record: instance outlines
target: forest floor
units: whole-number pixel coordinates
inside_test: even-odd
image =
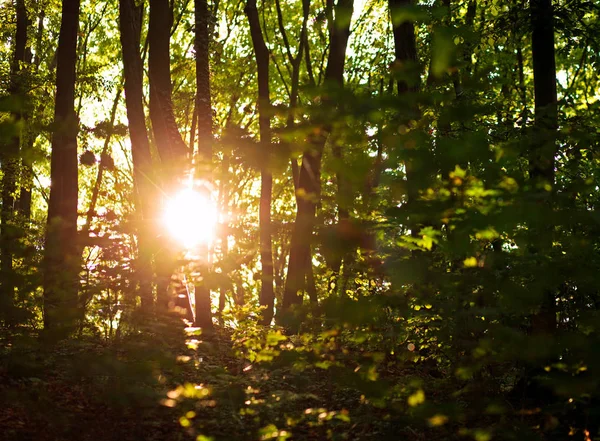
[[[161,318],[146,326],[143,332],[109,343],[98,338],[82,337],[65,341],[51,347],[42,344],[35,334],[13,331],[0,345],[0,381],[0,441],[7,441],[76,441],[101,440],[112,441],[157,440],[174,441],[194,439],[182,431],[177,410],[163,405],[167,391],[177,383],[192,380],[190,372],[177,362],[177,357],[186,352],[184,326],[182,320]]]
[[[373,440],[386,438],[429,439],[434,435],[426,424],[415,426],[415,419],[404,420],[395,412],[369,404],[355,387],[344,387],[343,378],[335,378],[332,370],[317,369],[311,366],[301,370],[291,368],[294,362],[289,360],[267,364],[251,363],[233,352],[231,335],[221,328],[208,335],[195,336],[178,318],[162,317],[147,322],[143,331],[106,343],[97,338],[82,337],[65,341],[53,347],[43,346],[35,335],[14,331],[0,342],[0,441],[152,441],[221,440],[286,439],[290,433],[276,428],[293,427],[293,439],[350,439]],[[395,379],[409,380],[414,372],[381,372]],[[426,380],[433,391],[440,380],[432,376]]]

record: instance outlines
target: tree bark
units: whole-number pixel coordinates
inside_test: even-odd
[[[273,319],[274,311],[274,301],[275,297],[274,288],[271,218],[271,206],[273,178],[269,168],[271,152],[270,105],[269,74],[269,52],[260,25],[259,16],[255,0],[248,0],[245,8],[245,12],[248,18],[257,67],[258,85],[258,105],[260,140],[264,154],[261,170],[261,188],[259,208],[259,223],[260,253],[262,270],[261,277],[260,305],[265,307],[262,319],[263,325],[269,325]]]
[[[146,224],[150,221],[152,211],[157,208],[152,206],[152,162],[143,101],[143,64],[140,51],[140,46],[143,11],[143,5],[137,6],[135,0],[119,0],[120,16],[119,24],[123,58],[125,99],[131,144],[136,198],[135,203],[139,213],[140,225],[137,232],[138,244],[137,275],[142,308],[150,310],[153,305],[152,280],[152,255],[150,241],[150,235]]]
[[[77,239],[78,168],[77,145],[78,123],[74,107],[76,70],[76,54],[80,4],[79,0],[63,0],[61,25],[58,44],[54,128],[52,136],[51,169],[51,188],[49,202],[44,265],[44,318],[45,328],[58,338],[68,335],[76,327],[80,258]]]
[[[323,125],[308,139],[309,149],[303,154],[302,162],[298,183],[297,213],[292,236],[287,278],[283,299],[283,308],[285,312],[295,305],[302,303],[307,271],[311,268],[307,265],[311,262],[310,253],[317,204],[320,198],[321,185],[320,181],[321,169],[321,160],[328,133],[330,129],[330,125]],[[325,86],[342,87],[346,51],[350,30],[350,25],[353,9],[353,0],[339,0],[335,8],[335,19],[331,22],[330,39],[330,45],[325,74]],[[330,102],[329,98],[325,96],[325,101]]]
[[[397,83],[398,94],[403,94],[407,92],[416,92],[419,88],[419,80],[420,76],[418,72],[415,68],[418,62],[414,23],[407,20],[401,21],[397,18],[403,8],[409,7],[413,3],[412,0],[389,0],[389,5],[393,29],[394,49],[395,59],[393,68],[395,73],[400,74]]]
[[[410,21],[399,21],[398,16],[403,8],[409,7],[414,2],[411,0],[389,0],[389,5],[392,25],[395,59],[393,69],[394,73],[398,76],[397,81],[397,91],[399,96],[418,91],[419,85],[420,74],[416,68],[418,61],[415,32],[414,24]],[[415,202],[418,196],[418,183],[419,175],[417,166],[408,156],[405,162],[405,166],[407,186],[407,203],[410,204]],[[416,105],[414,110],[411,109],[409,115],[400,115],[400,123],[406,123],[413,117],[412,113],[418,112]],[[413,236],[418,234],[419,225],[411,221],[408,226]]]
[[[198,142],[197,168],[196,172],[199,178],[207,182],[211,180],[212,168],[213,120],[212,115],[210,74],[209,53],[210,33],[210,13],[207,0],[195,0],[195,35],[196,69],[196,98]],[[212,318],[210,290],[203,281],[195,285],[195,325],[205,329],[211,329],[213,325]],[[202,244],[201,257],[208,260],[208,245]],[[206,274],[208,270],[208,266],[204,261],[201,265],[201,273]],[[207,193],[207,198],[211,197]]]
[[[196,78],[197,93],[196,96],[196,105],[198,140],[198,153],[201,170],[201,175],[209,176],[211,171],[212,148],[213,136],[213,121],[211,91],[209,52],[210,37],[209,33],[211,18],[207,0],[195,0],[195,15],[196,19],[195,26]]]
[[[228,226],[226,213],[228,212],[229,200],[229,190],[225,184],[225,179],[228,174],[229,164],[229,154],[223,151],[223,156],[221,164],[221,169],[219,181],[219,211],[221,214],[221,218],[224,222],[220,225],[219,234],[221,257],[221,270],[224,271],[224,265],[227,260],[229,252],[228,235]],[[223,314],[226,303],[226,296],[228,291],[233,293],[233,287],[230,280],[229,282],[220,284],[219,293],[218,316],[220,324],[224,324]]]
[[[174,171],[186,158],[188,150],[180,135],[174,116],[172,100],[172,89],[170,67],[170,31],[172,20],[172,13],[168,0],[150,0],[149,28],[148,32],[149,48],[149,63],[148,68],[149,74],[150,96],[149,109],[156,146],[167,173]]]
[[[172,100],[172,89],[170,67],[170,34],[173,17],[173,13],[169,0],[150,0],[149,27],[148,33],[149,51],[149,63],[148,67],[150,96],[149,107],[155,144],[162,163],[163,191],[169,195],[176,183],[177,177],[182,175],[185,168],[188,151],[179,131],[174,114]],[[168,290],[172,274],[175,267],[175,255],[167,242],[161,242],[162,255],[155,262],[158,279],[157,294],[157,306],[162,309],[167,309],[169,302],[169,295]]]
[[[12,136],[1,155],[2,163],[2,205],[0,213],[1,230],[0,235],[0,264],[1,284],[0,305],[10,308],[14,302],[15,281],[13,271],[13,248],[16,241],[16,226],[14,222],[15,214],[15,195],[18,170],[21,135],[25,131],[21,129],[16,135]],[[21,70],[21,65],[25,60],[25,50],[27,42],[27,27],[28,23],[27,12],[24,0],[16,0],[16,29],[14,43],[14,50],[10,68],[10,90],[11,98],[18,108],[12,115],[15,125],[23,121],[25,113],[25,92]]]
[[[283,19],[283,14],[279,0],[276,0],[276,5],[278,21],[278,27],[285,45],[288,60],[291,65],[291,79],[289,99],[289,110],[287,118],[286,126],[288,130],[293,130],[295,126],[295,112],[298,105],[300,85],[300,69],[305,52],[307,52],[308,42],[307,38],[308,28],[308,22],[310,11],[310,0],[302,0],[302,13],[303,17],[296,56],[293,56]],[[307,265],[307,272],[305,276],[306,289],[313,304],[317,303],[317,294],[312,264],[312,260],[309,252],[309,260],[311,260]],[[297,203],[298,197],[297,191],[298,189],[300,171],[298,161],[295,157],[290,160],[292,174],[292,178]],[[307,53],[307,70],[311,78],[310,58]],[[310,84],[314,85],[314,81]]]
[[[531,184],[539,193],[539,202],[551,209],[552,203],[552,194],[554,183],[554,168],[557,151],[556,139],[558,124],[556,69],[554,39],[553,9],[551,0],[531,0],[530,7],[532,30],[532,54],[534,81],[535,113],[533,142],[529,154],[529,171]],[[552,333],[556,327],[556,308],[554,292],[549,287],[543,293],[540,311],[533,316],[532,322],[533,332],[544,333]],[[532,249],[534,253],[543,256],[550,254],[552,246],[552,227],[547,225],[546,220],[541,215],[539,220],[533,222],[532,231],[533,242]]]
[[[31,217],[32,189],[34,176],[30,154],[33,148],[35,140],[39,134],[39,130],[33,128],[31,123],[27,128],[27,135],[21,147],[22,154],[21,155],[22,167],[20,177],[20,190],[17,204],[18,210],[21,216],[25,221],[29,221]],[[41,10],[38,17],[38,21],[35,39],[35,55],[32,61],[35,71],[38,71],[41,60],[40,53],[42,49],[42,39],[44,31],[45,10]],[[35,114],[42,114],[46,104],[42,102],[36,110]],[[24,116],[27,119],[31,119],[32,114]],[[33,111],[33,109],[28,109],[28,113]]]

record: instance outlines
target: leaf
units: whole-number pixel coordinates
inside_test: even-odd
[[[410,396],[409,397],[407,401],[410,407],[415,407],[425,402],[425,395],[423,390],[421,388]]]
[[[450,28],[444,27],[435,30],[433,37],[432,48],[432,59],[431,66],[432,72],[435,77],[439,77],[446,72],[450,65],[453,58],[456,47],[454,44]]]
[[[428,419],[429,424],[434,427],[443,425],[448,422],[448,418],[446,415],[440,414],[436,414]]]
[[[287,337],[283,335],[282,335],[280,331],[275,331],[277,332],[269,332],[266,339],[266,342],[268,346],[276,346],[279,342],[284,341],[288,338]]]
[[[478,429],[474,431],[473,435],[476,441],[490,441],[492,437],[490,433],[489,432],[482,429]]]
[[[487,240],[493,240],[499,237],[499,233],[492,227],[488,227],[488,228],[483,230],[479,230],[475,233],[475,237],[478,239]]]
[[[475,257],[468,257],[463,261],[464,267],[468,268],[471,267],[477,267],[478,263],[477,258]]]
[[[423,22],[428,21],[429,17],[426,10],[423,6],[417,5],[403,5],[405,6],[393,8],[392,17],[392,21],[395,27],[407,21],[417,22]]]

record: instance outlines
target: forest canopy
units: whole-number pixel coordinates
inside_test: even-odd
[[[600,202],[600,3],[586,0],[4,0],[0,2],[0,433],[14,440],[97,439],[226,440],[524,439],[589,441],[600,437],[600,218],[595,205]]]

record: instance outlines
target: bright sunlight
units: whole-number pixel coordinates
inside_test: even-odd
[[[182,245],[188,249],[203,243],[207,243],[212,239],[217,221],[217,214],[216,209],[210,198],[192,189],[187,188],[182,190],[177,193],[166,202],[163,218],[163,222],[170,235]]]

